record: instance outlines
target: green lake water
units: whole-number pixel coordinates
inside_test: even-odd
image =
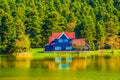
[[[116,56],[106,57],[100,56],[102,57],[95,56],[79,58],[77,57],[59,57],[46,59],[42,59],[24,60],[18,60],[13,56],[0,56],[0,80],[120,80],[120,56],[118,55],[114,55]]]

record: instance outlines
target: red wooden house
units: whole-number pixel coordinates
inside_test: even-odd
[[[78,49],[82,50],[86,50],[84,51],[89,50],[90,50],[90,49],[89,45],[85,42],[85,39],[76,39],[75,37],[75,33],[73,32],[53,32],[51,36],[49,36],[49,43],[45,45],[45,51],[71,51],[80,50]],[[81,46],[81,49],[80,48]]]

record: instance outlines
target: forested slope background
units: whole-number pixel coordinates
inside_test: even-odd
[[[118,48],[119,44],[120,26],[120,0],[0,0],[0,53],[5,53],[18,52],[25,51],[31,47],[31,48],[44,47],[44,43],[45,45],[48,41],[48,38],[51,34],[53,32],[73,31],[76,33],[76,37],[79,38],[85,38],[87,43],[90,45],[91,50],[94,50],[100,48],[105,48],[106,45],[110,47]]]

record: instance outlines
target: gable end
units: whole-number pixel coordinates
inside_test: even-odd
[[[65,36],[68,40],[68,36],[63,32],[59,37],[58,39],[59,39],[63,36]]]

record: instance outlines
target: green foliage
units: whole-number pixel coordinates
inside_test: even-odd
[[[13,45],[13,49],[12,47],[13,51],[14,52],[24,52],[30,49],[30,41],[28,36],[22,36],[21,39],[15,39],[15,41]]]
[[[0,0],[0,51],[2,51],[2,53],[6,52],[19,51],[17,52],[24,50],[22,47],[22,45],[23,40],[28,41],[28,44],[26,41],[26,45],[23,45],[23,47],[27,49],[29,46],[33,48],[39,47],[43,47],[48,41],[49,34],[50,36],[52,32],[73,31],[77,32],[76,33],[76,37],[81,38],[85,38],[87,42],[90,46],[91,50],[95,50],[96,45],[100,44],[98,43],[103,43],[100,45],[104,46],[103,42],[99,40],[104,40],[101,38],[105,38],[108,37],[107,34],[119,36],[120,34],[120,0],[109,0],[111,1],[103,0],[98,0],[100,1],[94,0]],[[20,41],[21,45],[18,46],[18,50],[12,50],[15,48]]]
[[[12,38],[13,40],[13,32],[11,31],[13,26],[12,22],[13,24],[13,20],[12,16],[7,13],[3,11],[0,13],[2,13],[1,18],[0,31],[0,47],[1,45],[0,49],[2,49],[0,51],[5,52],[9,52],[9,46],[11,43]]]

